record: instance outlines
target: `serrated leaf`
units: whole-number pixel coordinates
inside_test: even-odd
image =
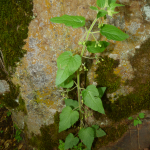
[[[85,18],[81,16],[74,16],[66,15],[66,14],[60,17],[54,17],[50,19],[51,22],[56,23],[62,23],[66,25],[67,26],[73,26],[71,27],[76,28],[81,27],[85,25]]]
[[[71,127],[79,118],[79,113],[76,111],[74,111],[70,108],[72,107],[66,106],[62,111],[60,115],[59,129],[59,133],[62,131],[67,129]]]
[[[105,16],[107,13],[107,11],[103,10],[99,10],[97,14],[97,18],[99,18]]]
[[[95,10],[96,10],[97,12],[98,8],[94,6],[90,6],[90,9]]]
[[[68,106],[69,106],[73,109],[79,106],[78,102],[74,100],[70,99],[66,99],[65,101],[65,105]],[[78,110],[80,109],[75,109]]]
[[[65,144],[65,148],[66,150],[73,147],[73,146],[77,145],[78,141],[79,143],[79,138],[77,137],[73,137],[75,136],[71,133],[66,137]]]
[[[134,118],[132,117],[127,118],[130,120],[131,120]]]
[[[108,0],[108,5],[110,5],[112,3],[116,3],[116,0]]]
[[[97,44],[97,47],[95,47],[96,41],[88,41],[86,42],[87,50],[92,53],[96,53],[103,52],[110,43],[109,43],[105,41],[98,41],[98,42],[101,46],[100,48]]]
[[[57,86],[59,87],[57,88],[61,87],[66,88],[70,88],[74,85],[74,81],[71,79],[76,75],[72,74],[74,75],[69,76],[64,82]]]
[[[111,9],[115,9],[115,7],[126,6],[124,5],[115,3],[111,3],[110,6]]]
[[[144,115],[144,113],[140,113],[139,116],[140,118],[144,118],[145,113]]]
[[[120,12],[116,12],[112,10],[107,10],[108,14],[108,15],[112,17],[114,13],[115,14],[119,13]]]
[[[101,137],[106,135],[106,134],[101,128],[98,130],[96,130],[96,137]]]
[[[103,95],[106,89],[106,87],[101,87],[97,88],[99,93],[99,94],[100,99]]]
[[[139,124],[139,120],[135,119],[134,122],[134,126],[138,125]]]
[[[99,112],[100,113],[105,114],[102,102],[100,98],[99,99],[99,94],[98,90],[95,85],[89,85],[87,88],[82,91],[83,100],[84,104],[94,110]]]
[[[88,150],[91,150],[91,147],[94,140],[94,130],[90,127],[85,128],[87,129],[82,128],[79,132],[78,135],[79,137],[82,141],[87,147]]]
[[[128,38],[129,36],[130,35],[126,34],[116,27],[112,25],[110,25],[104,24],[101,28],[100,33],[105,36],[106,36],[107,39],[111,40],[122,41]]]
[[[104,8],[105,4],[105,0],[97,0],[97,6],[101,7],[99,8]]]
[[[62,83],[79,68],[81,64],[81,56],[77,55],[73,56],[71,51],[67,51],[65,52],[60,55],[59,56],[57,60],[57,66],[58,68],[56,78],[56,86],[60,85]]]

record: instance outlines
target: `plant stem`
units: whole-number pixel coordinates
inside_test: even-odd
[[[77,85],[78,91],[78,97],[79,109],[80,123],[80,128],[83,128],[84,125],[83,120],[83,115],[81,111],[82,111],[82,107],[81,109],[82,105],[81,100],[82,100],[82,96],[80,96],[81,91],[80,86],[80,73],[78,68],[77,73],[77,83],[78,87]],[[87,41],[90,33],[93,27],[98,19],[96,18],[93,22],[91,26],[87,32],[85,43]],[[86,45],[84,43],[83,48],[81,54],[81,58],[83,56],[85,48]]]

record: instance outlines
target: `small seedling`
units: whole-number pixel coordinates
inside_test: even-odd
[[[142,124],[142,122],[139,118],[143,119],[145,114],[144,113],[140,113],[139,115],[140,116],[135,119],[132,117],[127,118],[130,120],[134,119],[134,126],[137,126],[138,134],[138,141],[139,149],[140,149],[139,136],[139,129],[138,124]],[[130,132],[130,134],[131,134],[131,133]],[[131,135],[130,136],[131,138]]]
[[[142,124],[142,121],[138,118],[142,118],[140,119],[144,118],[145,113],[144,115],[144,113],[140,113],[139,115],[140,116],[135,119],[132,117],[127,118],[130,120],[134,119],[134,126],[137,126],[138,124]]]
[[[9,110],[7,113],[8,118],[11,114],[11,112]]]
[[[21,135],[20,137],[21,131],[22,130],[18,130],[20,129],[14,124],[14,126],[16,130],[16,134],[14,136],[18,143],[19,142],[23,139],[22,138]]]

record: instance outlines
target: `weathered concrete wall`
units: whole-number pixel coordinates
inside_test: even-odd
[[[28,38],[26,40],[27,44],[23,48],[27,50],[27,53],[18,65],[15,73],[13,76],[13,83],[18,85],[19,83],[22,97],[25,101],[25,105],[28,113],[25,117],[24,114],[20,112],[16,113],[14,110],[13,115],[13,120],[17,123],[20,128],[24,128],[24,124],[26,123],[28,128],[28,134],[32,132],[36,134],[40,134],[40,128],[42,124],[46,123],[46,125],[52,124],[54,122],[53,117],[54,113],[57,111],[61,112],[65,105],[64,106],[63,98],[58,90],[55,85],[55,81],[57,68],[56,65],[56,61],[59,55],[63,52],[71,49],[74,52],[78,53],[78,47],[80,53],[81,46],[78,46],[78,41],[83,35],[85,31],[84,28],[74,29],[61,24],[57,24],[51,23],[49,19],[53,17],[60,16],[65,14],[72,15],[80,15],[86,17],[86,27],[90,26],[91,21],[93,21],[96,16],[96,12],[92,11],[89,7],[92,5],[96,6],[96,1],[88,0],[87,1],[61,0],[56,1],[52,0],[34,0],[34,10],[33,8],[34,15],[38,15],[35,19],[31,21],[29,28]],[[111,43],[102,55],[107,55],[111,58],[115,59],[119,59],[119,66],[114,69],[114,73],[121,77],[121,88],[114,93],[108,94],[107,95],[110,99],[115,100],[114,95],[125,95],[133,91],[135,89],[131,86],[124,86],[124,82],[128,79],[129,80],[134,78],[134,69],[131,64],[129,60],[129,56],[134,56],[136,49],[140,48],[141,44],[148,39],[150,32],[150,12],[149,8],[150,6],[149,1],[143,0],[138,1],[128,0],[118,0],[117,2],[125,5],[125,7],[120,7],[115,10],[121,12],[112,18],[108,18],[107,23],[111,24],[116,26],[131,36],[126,40],[121,42],[109,41]],[[90,81],[92,85],[96,76],[95,71],[97,68],[94,64],[88,73],[88,77]],[[106,40],[106,38],[101,38],[101,40]],[[91,118],[91,123],[95,121]],[[100,124],[100,120],[96,123]],[[92,40],[92,36],[89,38]],[[90,55],[87,52],[86,55]],[[94,30],[97,28],[95,26]],[[96,37],[99,38],[99,35]]]

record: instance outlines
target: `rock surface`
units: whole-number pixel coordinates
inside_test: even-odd
[[[40,134],[40,128],[44,123],[47,125],[54,123],[53,117],[56,111],[61,112],[65,106],[60,92],[55,85],[56,72],[57,70],[56,61],[59,55],[65,51],[70,50],[76,53],[80,52],[81,46],[78,46],[78,41],[83,35],[86,29],[82,28],[74,29],[61,24],[55,24],[49,21],[52,17],[61,16],[65,14],[72,15],[80,15],[86,17],[86,26],[88,27],[96,16],[96,12],[92,11],[89,7],[91,6],[96,6],[96,1],[86,0],[88,1],[77,1],[71,0],[59,1],[49,0],[51,1],[43,0],[33,0],[34,6],[33,12],[37,17],[31,21],[29,28],[28,38],[26,40],[27,44],[23,48],[27,50],[26,56],[22,59],[20,65],[19,63],[13,78],[13,83],[20,85],[21,94],[26,106],[28,115],[25,116],[21,113],[13,112],[13,120],[17,123],[20,128],[23,128],[26,122],[28,129],[28,137],[32,131],[35,134]],[[138,1],[126,0],[120,0],[116,1],[126,6],[122,7],[118,7],[116,10],[121,12],[117,14],[112,18],[108,17],[107,22],[109,24],[114,25],[131,36],[126,40],[121,42],[119,41],[108,41],[111,43],[103,55],[107,55],[114,59],[119,59],[120,64],[116,69],[115,67],[114,73],[121,76],[121,88],[114,93],[108,94],[108,98],[113,99],[115,95],[125,95],[133,91],[134,89],[128,86],[124,86],[123,83],[128,79],[134,79],[134,69],[131,64],[129,60],[129,56],[134,56],[136,49],[140,48],[141,44],[149,38],[150,29],[150,25],[149,10],[150,5],[147,1],[143,0]],[[88,73],[88,77],[91,85],[93,83],[95,75],[96,66],[94,64]],[[88,120],[91,124],[94,122],[93,118]],[[99,38],[99,34],[94,36],[97,36],[95,37]],[[93,40],[92,36],[90,36],[90,40]],[[101,40],[106,40],[106,38],[101,38]],[[98,28],[94,27],[93,31]],[[84,55],[88,56],[89,52]],[[110,54],[109,50],[113,50]],[[104,120],[103,124],[106,125],[105,122]],[[148,59],[146,59],[150,63]]]

